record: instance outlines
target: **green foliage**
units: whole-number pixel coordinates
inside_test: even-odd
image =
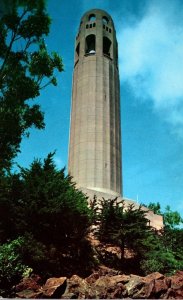
[[[43,276],[49,273],[50,265],[51,265],[49,252],[45,245],[35,239],[31,233],[25,233],[24,236],[19,236],[18,238],[3,244],[0,248],[0,280],[1,294],[7,295],[7,293],[11,293],[11,289],[12,285],[17,284],[22,277],[29,277],[33,271],[38,273]]]
[[[60,73],[63,69],[61,58],[55,53],[49,54],[47,50],[44,38],[49,33],[50,19],[45,9],[44,1],[40,0],[36,1],[27,0],[21,1],[12,0],[7,2],[3,0],[3,14],[0,20],[0,29],[1,33],[0,44],[0,150],[1,154],[0,163],[0,170],[2,174],[2,169],[8,169],[11,165],[13,159],[19,150],[21,140],[24,135],[28,136],[28,129],[33,126],[39,129],[44,128],[44,117],[38,105],[26,100],[32,100],[39,96],[41,89],[50,84],[56,85],[57,83],[54,74],[57,69]]]
[[[178,211],[173,211],[171,210],[169,205],[167,205],[164,212],[161,211],[161,207],[159,202],[155,203],[151,203],[150,201],[150,203],[147,207],[152,210],[156,214],[161,214],[163,215],[164,223],[165,227],[169,227],[173,229],[174,228],[177,226],[181,225],[183,222],[183,220],[181,216]]]
[[[0,223],[1,242],[3,243],[10,239],[15,239],[21,236],[27,237],[27,245],[24,247],[23,258],[24,263],[40,274],[52,276],[58,272],[63,273],[64,265],[69,264],[78,263],[85,268],[92,264],[92,250],[86,239],[87,234],[92,221],[92,213],[87,204],[87,199],[80,191],[76,190],[70,176],[65,176],[64,169],[57,170],[53,161],[53,154],[49,154],[45,161],[36,160],[32,163],[30,169],[20,168],[20,173],[6,176],[4,182],[2,182],[2,193],[4,193],[4,198],[0,196],[0,216],[2,216]],[[25,232],[29,232],[31,236],[25,236]],[[91,260],[91,264],[87,264],[89,256]],[[3,188],[7,185],[6,189]]]
[[[183,256],[181,260],[176,259],[176,255],[171,250],[167,250],[167,251],[163,248],[156,251],[150,251],[141,262],[141,268],[144,272],[146,275],[153,272],[158,272],[169,275],[175,273],[176,270],[182,270],[183,266]]]
[[[71,181],[71,176],[64,176],[64,169],[60,170],[56,170],[53,160],[53,154],[49,154],[43,163],[39,160],[35,160],[29,169],[20,168],[20,174],[11,175],[8,181],[8,191],[5,196],[5,200],[0,199],[1,205],[3,205],[7,198],[10,202],[6,202],[7,217],[13,225],[14,231],[9,238],[16,237],[16,235],[21,235],[25,232],[30,232],[40,241],[47,244],[52,243],[60,245],[65,243],[72,242],[78,244],[85,235],[89,225],[91,224],[91,213],[87,205],[87,199],[81,192],[75,189],[74,185]],[[1,227],[1,231],[3,231],[3,227]]]
[[[26,271],[27,267],[23,262],[21,253],[22,251],[22,247],[24,242],[23,238],[20,237],[8,243],[3,244],[0,248],[0,280],[1,292],[8,290],[11,286],[20,280],[24,272]]]
[[[183,229],[173,229],[166,227],[160,232],[152,232],[151,236],[149,236],[145,242],[146,250],[142,258],[140,265],[145,274],[148,274],[152,272],[159,272],[165,274],[173,274],[177,270],[181,270],[183,267],[183,252],[182,248],[183,238]]]
[[[154,213],[157,214],[161,214],[161,207],[159,202],[155,203],[150,202],[148,206],[147,206],[151,211],[152,209]]]
[[[183,219],[182,219],[180,214],[176,211],[171,211],[170,206],[167,206],[165,209],[165,211],[163,215],[164,219],[164,222],[165,226],[166,226],[172,229],[179,225],[183,223]]]
[[[146,239],[150,232],[150,229],[148,225],[148,221],[145,216],[145,213],[140,206],[137,210],[133,204],[126,206],[124,201],[118,202],[116,198],[113,200],[104,200],[100,202],[100,208],[97,215],[98,226],[97,235],[101,241],[109,242],[121,247],[122,254],[122,258],[124,258],[124,251],[125,247],[132,249],[139,255],[143,250],[144,246],[143,241]]]
[[[177,212],[173,214],[169,208],[165,213],[165,217],[168,212],[168,217],[166,223],[166,225],[161,232],[158,232],[149,227],[146,217],[146,212],[140,207],[136,210],[133,205],[126,206],[123,200],[120,204],[116,199],[107,201],[103,200],[97,207],[96,198],[91,206],[95,213],[97,228],[96,233],[99,239],[104,242],[108,242],[121,247],[122,258],[124,258],[124,249],[127,248],[133,250],[135,254],[134,261],[134,265],[146,275],[152,272],[160,272],[164,274],[171,274],[183,268],[183,252],[182,248],[183,242],[183,230],[180,228],[175,228],[175,224],[178,225],[180,221],[179,215]],[[152,209],[157,213],[161,213],[159,203],[155,204],[151,203],[149,208]]]

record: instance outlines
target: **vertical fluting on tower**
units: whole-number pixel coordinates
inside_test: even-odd
[[[71,119],[70,130],[69,157],[69,172],[72,176],[78,187],[107,192],[111,194],[115,194],[122,195],[122,178],[121,155],[120,105],[120,91],[118,65],[118,54],[117,43],[114,25],[111,17],[105,11],[94,9],[84,14],[81,20],[79,31],[76,38],[75,51],[75,58],[73,78]]]

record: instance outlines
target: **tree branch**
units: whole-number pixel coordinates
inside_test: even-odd
[[[0,79],[1,77],[2,76],[5,65],[9,57],[12,47],[13,43],[15,42],[18,31],[19,26],[21,21],[25,15],[28,11],[29,10],[24,10],[24,11],[21,16],[18,24],[15,30],[13,31],[12,32],[12,37],[8,48],[6,54],[4,61],[0,69]]]
[[[44,85],[41,87],[40,86],[40,90],[41,90],[47,86],[53,81],[51,80],[49,81]]]

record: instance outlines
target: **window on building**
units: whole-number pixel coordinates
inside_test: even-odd
[[[93,27],[97,26],[96,25],[96,23],[93,23]]]
[[[103,22],[103,24],[108,24],[109,20],[106,16],[103,16],[102,20]]]
[[[86,26],[86,29],[90,28],[89,27],[88,23]]]
[[[92,24],[90,24],[90,28],[92,28]]]
[[[89,15],[89,19],[90,23],[91,21],[95,21],[96,20],[96,16],[94,14],[90,14],[92,15]]]
[[[107,56],[111,57],[111,42],[109,38],[105,37],[103,37],[103,54],[107,55]]]
[[[88,35],[86,38],[85,51],[86,54],[94,54],[96,51],[96,38],[94,34],[90,34],[92,35]]]

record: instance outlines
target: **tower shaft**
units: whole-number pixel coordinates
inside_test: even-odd
[[[104,191],[113,194],[122,195],[121,146],[120,115],[120,94],[119,77],[117,55],[117,44],[114,26],[111,18],[106,12],[99,10],[92,10],[85,14],[81,21],[79,32],[76,39],[75,54],[75,63],[73,77],[72,106],[70,134],[69,155],[69,172],[72,176],[78,187],[86,188],[98,191]]]

